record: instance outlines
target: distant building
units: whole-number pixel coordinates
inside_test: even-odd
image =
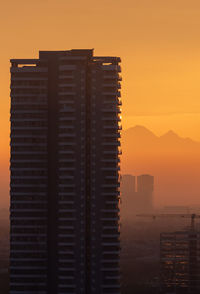
[[[122,191],[122,202],[121,209],[122,221],[125,220],[129,220],[133,218],[133,217],[136,213],[145,212],[151,212],[153,208],[153,204],[154,182],[154,177],[150,175],[141,175],[136,177],[132,175],[123,175],[122,178],[121,193]]]
[[[120,280],[119,257],[120,248],[119,227],[119,173],[121,103],[120,92],[120,57],[93,56],[93,50],[71,50],[67,51],[41,51],[38,59],[11,59],[11,203],[10,214],[11,224],[10,253],[10,294],[93,294],[120,293]]]
[[[135,197],[136,183],[136,177],[132,175],[128,174],[126,174],[122,176],[121,186],[122,202],[121,207],[121,211],[122,223],[124,219],[125,220],[130,220],[133,216],[134,211],[135,213],[136,201]]]
[[[141,175],[137,177],[137,196],[139,203],[139,207],[138,207],[140,211],[144,211],[148,212],[152,210],[153,208],[153,201],[154,183],[154,177],[150,175]]]
[[[191,231],[180,231],[168,233],[161,233],[160,242],[160,267],[161,271],[160,276],[162,293],[187,294],[200,294],[200,232],[189,230]]]
[[[128,195],[132,195],[132,193],[134,193],[136,189],[136,185],[135,181],[136,177],[132,175],[128,174],[126,174],[122,176],[122,178],[121,187],[124,192],[125,190]]]

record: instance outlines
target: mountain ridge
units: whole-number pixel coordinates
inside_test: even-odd
[[[200,141],[195,140],[189,137],[182,137],[174,131],[172,130],[167,131],[167,132],[162,135],[159,136],[157,135],[152,131],[146,127],[141,125],[136,125],[132,127],[122,131],[125,136],[130,134],[135,136],[139,136],[145,138],[151,138],[157,140],[155,139],[167,140],[171,139],[176,140],[187,142],[189,143],[200,144]]]

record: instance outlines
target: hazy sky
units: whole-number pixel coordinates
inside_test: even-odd
[[[9,58],[33,58],[38,56],[38,50],[61,50],[75,48],[95,48],[95,55],[117,55],[122,57],[123,93],[123,124],[125,129],[138,123],[144,125],[159,135],[172,128],[182,136],[189,136],[200,141],[200,36],[200,0],[194,0],[73,0],[8,0],[1,1],[0,18],[0,41],[1,45],[0,56],[1,63],[0,70],[0,124],[1,128],[0,147],[0,161],[2,167],[8,165],[9,119]]]

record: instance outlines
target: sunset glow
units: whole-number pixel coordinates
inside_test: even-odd
[[[123,129],[127,129],[136,125],[143,125],[159,136],[171,129],[183,137],[189,137],[200,142],[200,84],[199,80],[200,64],[200,39],[199,35],[200,17],[200,0],[171,0],[167,1],[155,0],[114,0],[104,0],[100,1],[82,0],[73,1],[59,0],[36,0],[31,2],[23,0],[17,1],[2,1],[0,14],[1,40],[1,61],[0,78],[1,82],[0,121],[1,128],[0,147],[0,192],[3,205],[8,204],[9,186],[9,174],[8,170],[9,162],[9,110],[10,106],[9,89],[10,78],[9,69],[9,58],[37,58],[38,50],[66,50],[70,48],[95,48],[95,55],[113,55],[122,57],[122,73],[123,77],[122,88]]]

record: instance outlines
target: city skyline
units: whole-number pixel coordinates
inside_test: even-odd
[[[198,28],[200,24],[200,4],[198,0],[150,1],[123,0],[83,1],[48,0],[29,2],[24,0],[2,2],[0,23],[2,31],[1,38],[1,49],[0,58],[1,62],[0,75],[1,84],[0,117],[1,134],[0,141],[0,192],[5,199],[4,203],[8,206],[9,159],[9,58],[31,57],[37,58],[37,50],[56,50],[61,48],[87,48],[95,48],[97,55],[120,55],[123,62],[123,82],[122,93],[124,98],[122,119],[124,130],[136,125],[142,125],[152,130],[155,134],[160,135],[171,129],[183,137],[189,137],[200,142],[199,128],[200,124],[200,101],[199,97],[200,87],[199,81],[200,55],[200,41],[198,35]],[[67,35],[67,40],[63,37]]]
[[[1,2],[0,19],[0,62],[0,253],[0,294],[153,294],[166,294],[170,291],[179,294],[199,294],[200,284],[200,106],[200,34],[200,0],[75,0],[10,0]]]
[[[169,168],[167,168],[167,177],[165,177],[166,181],[163,181],[163,173],[158,172],[161,170],[156,159],[157,164],[154,168],[152,164],[153,160],[152,155],[149,154],[148,161],[144,162],[144,156],[146,152],[143,147],[138,149],[140,141],[143,146],[145,146],[143,141],[144,137],[140,139],[140,135],[134,135],[132,139],[123,139],[131,130],[146,130],[148,139],[149,134],[157,141],[160,137],[148,129],[143,126],[136,126],[122,131],[122,147],[124,151],[121,156],[122,160],[122,173],[132,173],[136,175],[147,173],[151,173],[155,174],[157,184],[155,194],[155,205],[161,205],[180,204],[182,192],[185,196],[187,204],[198,204],[199,202],[197,198],[199,189],[198,180],[199,171],[198,170],[198,164],[193,169],[193,162],[199,160],[200,148],[199,141],[192,140],[188,138],[181,137],[172,130],[162,134],[163,141],[168,138],[173,137],[179,141],[179,147],[174,145],[173,140],[167,144],[169,150],[166,151],[169,157],[168,163],[172,162],[173,158],[170,154],[170,150],[174,148],[174,154],[178,152],[183,153],[181,149],[187,142],[189,143],[188,147],[184,146],[187,150],[187,157],[183,158],[182,165],[189,163],[189,149],[191,157],[190,171],[187,176],[187,169],[185,169],[185,178],[188,177],[192,189],[196,196],[192,199],[185,181],[184,182],[184,187],[181,192],[182,181],[177,172],[173,168],[175,179],[178,181],[171,184],[170,185]],[[0,201],[0,207],[8,209],[9,203],[9,159],[4,157],[4,161],[0,167],[2,173],[0,189],[1,193],[4,197]],[[152,154],[157,157],[161,155],[164,151],[163,146],[159,151],[156,146],[155,152],[153,152],[153,145],[150,139],[151,144]],[[180,167],[180,175],[184,172],[184,168]],[[138,143],[133,145],[132,144],[133,138]],[[174,186],[177,190],[177,197],[175,197],[175,193]],[[134,157],[134,165],[131,163]],[[169,202],[166,201],[167,194]],[[130,147],[127,145],[130,140]],[[193,173],[193,177],[189,176]],[[194,156],[198,156],[195,159]]]

